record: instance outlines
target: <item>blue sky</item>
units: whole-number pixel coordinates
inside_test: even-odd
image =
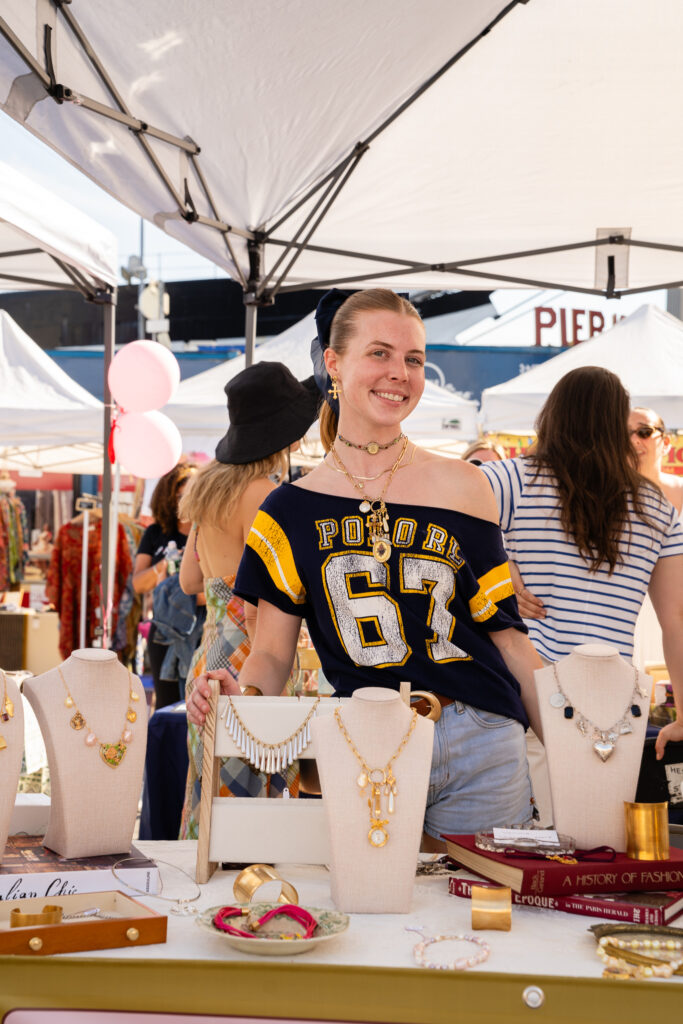
[[[0,111],[0,158],[78,208],[113,232],[118,239],[119,265],[127,264],[129,255],[139,252],[140,230],[140,217],[116,201],[15,121]],[[144,228],[144,245],[145,261],[150,277],[166,281],[226,277],[225,272],[145,221]]]

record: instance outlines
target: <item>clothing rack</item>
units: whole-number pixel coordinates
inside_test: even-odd
[[[101,501],[96,495],[84,494],[77,498],[75,503],[76,511],[83,513],[83,531],[81,573],[80,608],[79,635],[79,645],[82,650],[85,646],[86,632],[87,586],[88,552],[88,533],[91,509],[101,508]]]

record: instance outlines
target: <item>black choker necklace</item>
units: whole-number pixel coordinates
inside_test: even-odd
[[[381,444],[375,441],[371,441],[363,445],[356,444],[346,439],[340,434],[337,435],[339,440],[347,446],[365,452],[372,455],[376,454],[380,451],[386,450],[397,444],[405,435],[401,432],[394,439],[387,443]]]

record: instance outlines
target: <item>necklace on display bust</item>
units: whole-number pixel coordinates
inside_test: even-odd
[[[360,513],[368,513],[366,520],[369,540],[375,560],[380,563],[386,562],[391,554],[388,511],[384,499],[390,484],[404,457],[408,443],[408,438],[404,434],[404,441],[400,454],[390,470],[388,478],[379,497],[375,499],[369,497],[363,484],[348,471],[335,448],[334,442],[330,450],[340,469],[355,489],[359,491],[362,496],[362,500],[359,506]]]
[[[392,441],[385,443],[380,443],[375,441],[371,441],[366,444],[357,444],[347,439],[339,433],[337,436],[340,442],[351,448],[374,455],[381,451],[387,450],[397,444],[405,436],[402,431]]]
[[[395,752],[383,768],[370,768],[355,746],[342,720],[340,710],[336,708],[333,715],[344,738],[361,766],[361,771],[356,781],[362,796],[369,784],[370,788],[368,803],[370,811],[370,827],[368,833],[368,840],[373,847],[383,847],[389,839],[388,830],[384,827],[389,824],[389,819],[382,819],[382,795],[387,797],[387,814],[392,815],[395,810],[395,802],[397,794],[397,784],[392,765],[403,750],[415,728],[418,716],[414,709],[411,713],[411,723]]]
[[[603,763],[611,756],[621,735],[632,733],[633,729],[628,717],[629,713],[634,719],[642,715],[640,706],[636,703],[637,697],[646,698],[648,693],[638,685],[638,670],[634,668],[634,687],[621,717],[609,728],[601,729],[577,709],[573,705],[562,688],[556,664],[553,664],[553,672],[557,689],[548,699],[552,707],[563,710],[565,719],[574,719],[577,727],[583,736],[588,736],[593,742],[593,749]]]
[[[225,716],[224,723],[226,729],[246,759],[256,770],[271,774],[283,771],[297,759],[307,748],[311,740],[310,722],[317,710],[320,700],[319,695],[301,723],[292,734],[274,743],[264,741],[253,734],[248,728],[239,714],[229,694],[227,704],[219,717]]]
[[[99,751],[103,762],[113,768],[118,767],[124,758],[127,748],[134,737],[128,723],[133,724],[137,719],[137,713],[131,705],[140,699],[132,684],[131,674],[128,670],[128,695],[124,726],[119,740],[113,743],[101,742],[87,724],[86,719],[76,705],[60,667],[57,668],[58,672],[66,693],[64,704],[68,709],[75,708],[75,712],[70,720],[70,727],[76,731],[87,729],[84,743],[91,748],[99,744]]]

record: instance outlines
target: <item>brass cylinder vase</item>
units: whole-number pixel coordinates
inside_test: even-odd
[[[668,802],[643,803],[639,802],[624,802],[627,849],[627,857],[640,860],[669,860],[669,835]]]

